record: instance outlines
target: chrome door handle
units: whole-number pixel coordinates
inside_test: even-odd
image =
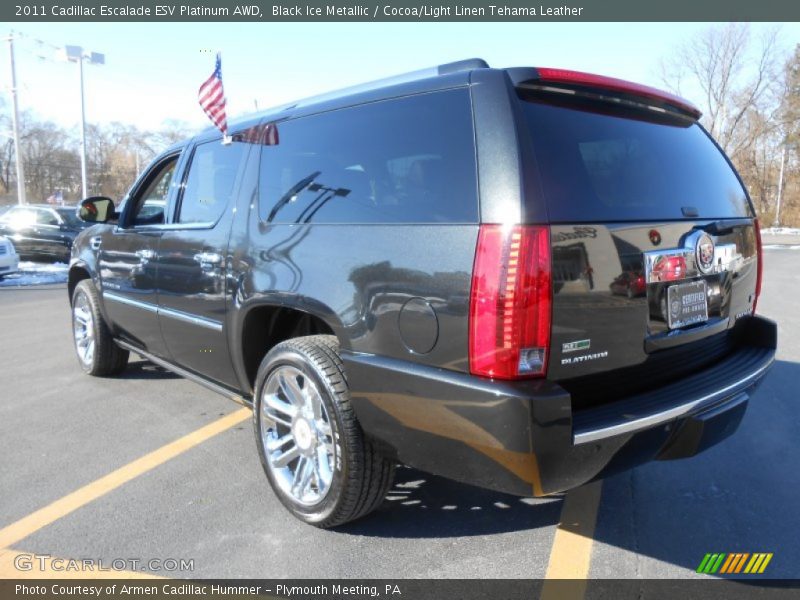
[[[194,260],[200,264],[201,268],[205,270],[209,270],[222,262],[222,257],[219,253],[203,252],[194,255]]]
[[[135,255],[140,258],[141,262],[146,262],[155,258],[155,252],[151,249],[144,249],[135,251]]]
[[[101,246],[102,240],[103,239],[99,236],[93,236],[90,240],[90,245],[93,250],[99,250]]]

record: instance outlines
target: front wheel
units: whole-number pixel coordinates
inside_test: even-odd
[[[272,488],[285,507],[297,518],[321,528],[334,527],[364,516],[382,503],[393,481],[394,463],[382,456],[365,437],[352,408],[335,337],[318,335],[291,339],[275,346],[263,360],[257,375],[254,414],[255,433],[261,462]]]
[[[88,374],[96,376],[116,375],[123,371],[127,365],[129,352],[116,345],[108,327],[99,309],[99,300],[97,291],[90,279],[80,281],[76,286],[72,298],[72,321],[74,345],[81,368]]]

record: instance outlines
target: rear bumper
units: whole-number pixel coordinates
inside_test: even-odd
[[[737,350],[711,367],[649,393],[629,397],[594,409],[586,409],[573,413],[569,393],[550,381],[504,382],[485,380],[454,372],[371,355],[348,353],[343,355],[354,407],[365,431],[382,449],[402,462],[429,472],[491,489],[521,495],[544,495],[571,489],[596,478],[652,460],[689,457],[717,443],[735,431],[756,388],[774,361],[778,330],[774,322],[758,317],[743,319],[736,325]]]
[[[19,262],[19,255],[15,253],[16,254],[8,254],[0,256],[0,276],[2,276],[18,272]]]

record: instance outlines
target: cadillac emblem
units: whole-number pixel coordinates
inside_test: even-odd
[[[697,238],[695,246],[695,254],[696,264],[699,271],[704,274],[710,273],[714,267],[714,261],[715,247],[713,239],[706,233],[704,233]]]

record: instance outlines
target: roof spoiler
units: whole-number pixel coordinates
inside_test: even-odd
[[[626,97],[653,106],[670,109],[694,120],[700,119],[702,112],[691,102],[672,93],[648,86],[620,79],[582,72],[563,69],[536,67],[538,68],[518,68],[506,69],[515,87],[528,87],[547,88],[556,91],[562,90],[573,93],[585,93],[599,96]]]

